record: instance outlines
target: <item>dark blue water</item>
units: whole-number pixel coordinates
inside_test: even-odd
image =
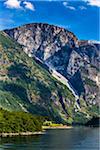
[[[98,150],[100,149],[99,144],[99,128],[94,128],[78,127],[74,127],[76,128],[68,129],[52,129],[47,130],[45,134],[43,135],[34,136],[24,137],[20,137],[2,138],[0,140],[0,150]]]

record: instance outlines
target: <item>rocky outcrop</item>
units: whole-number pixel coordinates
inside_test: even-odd
[[[82,95],[86,101],[92,105],[94,105],[99,102],[99,95],[98,97],[99,91],[99,67],[100,61],[99,56],[100,44],[96,44],[91,42],[91,43],[86,41],[86,43],[84,40],[84,44],[82,41],[79,45],[79,48],[72,52],[70,56],[69,63],[67,68],[67,72],[69,76],[68,76],[70,81],[76,90],[78,91],[79,95]]]
[[[30,53],[35,55],[41,59],[45,61],[52,56],[57,52],[63,47],[67,45],[67,46],[71,48],[74,47],[77,42],[77,39],[74,34],[62,28],[56,26],[45,24],[39,23],[41,24],[36,23],[38,24],[29,24],[22,27],[4,31],[7,33],[19,43],[24,46],[24,50],[26,53]]]
[[[86,40],[79,41],[77,37],[71,32],[65,29],[56,26],[45,24],[39,23],[36,23],[32,24],[28,24],[21,27],[16,28],[9,30],[5,30],[5,32],[22,45],[23,49],[29,56],[33,56],[37,57],[43,62],[47,65],[59,72],[61,74],[68,79],[77,92],[80,97],[87,101],[87,105],[94,105],[98,104],[99,99],[98,101],[99,95],[98,97],[99,89],[99,79],[98,81],[99,75],[99,56],[100,44],[94,41],[90,41]]]

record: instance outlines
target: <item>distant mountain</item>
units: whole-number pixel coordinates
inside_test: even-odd
[[[88,41],[79,41],[77,37],[73,33],[66,30],[62,28],[56,26],[45,24],[37,24],[30,24],[20,27],[0,32],[0,73],[0,105],[4,108],[10,110],[18,110],[28,111],[32,113],[47,116],[57,122],[78,123],[84,123],[94,116],[99,116],[99,84],[98,80],[99,66],[99,49],[100,45],[97,43],[91,43]]]

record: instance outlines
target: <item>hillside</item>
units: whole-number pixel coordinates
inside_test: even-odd
[[[25,26],[9,30],[5,30],[4,32],[0,32],[0,106],[8,110],[13,111],[19,111],[21,110],[48,117],[56,122],[71,123],[84,123],[94,116],[99,116],[98,95],[98,84],[94,81],[98,76],[98,64],[96,64],[98,57],[98,45],[94,46],[80,43],[74,34],[62,28],[57,27],[45,24],[30,24]],[[46,67],[47,66],[52,69],[57,71],[58,76],[63,78],[64,82],[68,80],[67,84],[60,82],[61,78],[58,82],[58,77],[50,73]],[[73,91],[68,88],[69,85],[78,93],[79,98],[76,102],[76,99],[73,94]],[[89,53],[83,48],[88,46],[90,50]],[[87,74],[85,73],[87,68],[90,68],[90,73]],[[38,58],[40,61],[38,61],[34,58]],[[39,63],[41,60],[43,64]],[[92,75],[90,79],[90,74],[94,74]],[[91,53],[91,47],[93,48]],[[32,55],[34,57],[28,57]],[[91,59],[94,57],[96,59]]]
[[[42,131],[43,117],[35,116],[32,115],[28,113],[22,112],[10,112],[6,110],[4,110],[0,108],[0,136],[2,136],[2,133],[13,133],[28,132]]]
[[[50,74],[50,73],[37,64],[33,59],[28,57],[23,51],[20,45],[13,41],[8,35],[3,32],[0,32],[0,107],[12,111],[22,111],[30,112],[34,114],[40,114],[38,115],[48,116],[52,119],[57,121],[58,122],[66,121],[66,119],[70,116],[71,118],[74,110],[74,105],[75,101],[74,97],[67,87],[60,83],[55,80]]]
[[[23,48],[23,49],[28,55],[37,57],[46,64],[46,65],[55,70],[61,74],[68,79],[71,84],[77,92],[79,96],[84,98],[87,103],[87,104],[92,105],[98,105],[99,100],[99,66],[100,58],[99,56],[100,44],[99,42],[84,40],[78,40],[78,38],[71,32],[63,28],[52,25],[40,23],[32,23],[34,24],[29,24],[21,26],[20,27],[4,31],[24,47]]]

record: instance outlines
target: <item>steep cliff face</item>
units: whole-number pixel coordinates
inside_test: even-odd
[[[5,32],[19,43],[22,45],[24,51],[30,56],[35,56],[45,63],[45,64],[54,69],[60,73],[69,80],[72,85],[75,89],[80,97],[86,101],[87,105],[88,107],[88,105],[92,107],[93,105],[93,111],[96,110],[97,112],[97,107],[99,99],[98,95],[99,93],[99,83],[98,79],[99,75],[99,56],[100,44],[98,43],[87,41],[79,41],[75,35],[71,32],[62,28],[56,26],[45,24],[39,23],[41,24],[35,23],[37,24],[30,24],[20,27],[9,30],[5,30]],[[79,104],[81,105],[81,100],[79,100]]]
[[[49,117],[49,119],[51,119],[57,122],[60,122],[67,123],[71,117],[72,121],[73,121],[76,105],[75,104],[75,99],[71,91],[65,86],[53,78],[51,74],[45,69],[38,64],[33,58],[29,58],[27,54],[24,53],[20,45],[3,32],[0,32],[0,107],[12,111],[20,111],[31,112],[31,113]]]
[[[68,59],[66,55],[71,52],[69,50],[70,49],[74,48],[78,41],[74,34],[62,28],[56,26],[45,24],[39,23],[41,24],[30,24],[17,28],[4,31],[7,33],[19,43],[22,45],[23,45],[24,50],[26,53],[33,54],[40,58],[42,60],[48,62],[50,61],[50,57],[51,57],[55,55],[55,58],[57,54],[60,53],[64,59],[65,60],[63,60],[66,64],[66,60],[65,59]],[[66,49],[62,49],[65,47],[68,47],[68,50],[65,48]],[[59,55],[57,58],[61,58]],[[63,53],[62,51],[63,50]]]
[[[100,45],[98,44],[91,43],[87,42],[83,43],[85,44],[81,43],[79,46],[79,48],[72,52],[70,56],[69,63],[67,68],[67,72],[69,76],[69,79],[72,84],[77,91],[78,91],[79,95],[83,96],[85,100],[89,103],[94,105],[99,102],[99,95],[98,97],[99,91],[99,65],[100,61],[99,56]]]

